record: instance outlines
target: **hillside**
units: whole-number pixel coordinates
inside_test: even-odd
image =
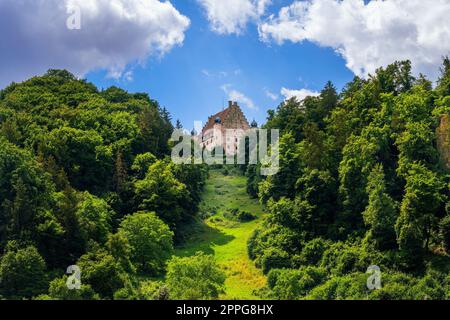
[[[226,273],[225,292],[220,298],[225,299],[259,299],[253,292],[265,286],[266,280],[261,271],[254,266],[247,253],[247,243],[254,230],[260,226],[264,215],[261,205],[254,199],[250,199],[246,191],[246,180],[244,176],[238,175],[223,175],[222,170],[212,170],[206,184],[200,208],[201,214],[208,217],[197,226],[191,238],[187,240],[185,245],[176,249],[175,254],[179,256],[190,256],[199,251],[214,255],[215,259]],[[256,215],[256,219],[249,222],[242,222],[230,220],[226,215],[234,209],[239,209]]]

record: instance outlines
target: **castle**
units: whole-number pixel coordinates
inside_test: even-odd
[[[214,115],[210,116],[199,137],[200,146],[210,151],[221,145],[226,155],[235,155],[241,139],[250,128],[250,126],[244,114],[239,106],[236,102],[229,101],[228,108]]]

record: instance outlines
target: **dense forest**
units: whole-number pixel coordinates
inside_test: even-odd
[[[410,61],[398,62],[380,69],[366,80],[356,77],[338,94],[332,83],[328,83],[318,97],[310,97],[300,102],[293,99],[281,104],[276,111],[270,111],[265,128],[280,129],[282,134],[279,142],[281,167],[279,174],[266,178],[259,176],[260,166],[247,166],[248,192],[267,206],[268,215],[265,225],[254,233],[248,244],[248,254],[268,276],[268,286],[260,293],[267,298],[281,299],[450,299],[450,156],[450,60],[445,58],[439,81],[435,87],[424,76],[412,77]],[[382,289],[368,291],[366,270],[371,266],[378,266],[381,272]]]
[[[0,91],[0,299],[128,299],[132,300],[175,299],[216,299],[223,290],[225,275],[212,256],[201,252],[189,257],[173,257],[174,248],[187,242],[198,218],[199,206],[210,169],[204,165],[175,165],[169,157],[173,144],[170,140],[174,127],[169,112],[146,94],[131,94],[117,87],[101,90],[63,70],[49,70],[46,74],[18,84],[14,83]],[[355,78],[339,94],[331,82],[327,84],[318,97],[285,101],[276,110],[270,111],[264,129],[280,129],[280,171],[276,176],[260,176],[261,165],[243,165],[236,167],[247,177],[247,193],[261,202],[266,212],[264,224],[254,232],[248,243],[248,255],[267,277],[267,285],[256,293],[259,297],[273,299],[450,299],[450,59],[445,59],[437,86],[422,76],[413,78],[409,61],[394,63],[366,79]],[[368,290],[368,266],[379,266],[382,277],[382,289]],[[81,286],[72,291],[67,285],[78,281],[65,271],[74,264],[81,269]]]
[[[116,87],[100,91],[94,85],[77,79],[67,71],[51,70],[43,76],[33,78],[20,84],[12,84],[0,92],[0,297],[7,299],[149,299],[167,297],[167,288],[159,282],[150,280],[164,274],[175,245],[183,240],[183,225],[189,222],[196,213],[202,189],[208,173],[206,167],[174,165],[167,156],[171,149],[169,142],[173,129],[169,113],[145,94],[130,94]],[[68,290],[66,269],[74,264],[82,270],[80,290]],[[173,261],[169,268],[177,268],[178,263],[188,264],[189,261]],[[202,268],[213,262],[206,256]]]

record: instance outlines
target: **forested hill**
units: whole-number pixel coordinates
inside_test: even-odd
[[[18,84],[12,84],[0,92],[0,298],[17,299],[37,297],[54,299],[149,298],[159,294],[159,287],[152,282],[138,281],[137,276],[153,277],[162,275],[165,271],[166,261],[171,257],[174,243],[183,238],[179,228],[195,214],[207,172],[203,166],[175,166],[165,156],[171,151],[168,142],[173,129],[169,113],[145,94],[130,94],[116,87],[100,91],[92,84],[76,78],[67,71],[51,70],[46,74]],[[82,290],[67,290],[65,273],[68,266],[76,264],[82,271]]]
[[[289,100],[270,112],[266,128],[280,129],[280,171],[277,175],[266,178],[259,176],[259,166],[248,166],[247,171],[249,193],[268,206],[269,216],[264,226],[255,232],[249,244],[249,254],[268,276],[268,297],[283,299],[441,299],[450,298],[450,178],[449,171],[450,129],[449,125],[450,105],[450,60],[445,58],[441,76],[436,86],[422,76],[415,78],[411,75],[411,65],[408,61],[396,63],[378,71],[366,80],[357,77],[338,94],[332,84],[328,83],[319,96],[307,98],[303,101]],[[371,266],[381,269],[382,289],[370,291],[366,284],[368,277],[366,270]]]
[[[329,82],[318,97],[309,97],[302,101],[288,100],[269,113],[265,129],[280,129],[280,170],[276,176],[261,177],[259,165],[236,166],[247,176],[247,192],[265,206],[263,215],[256,202],[242,196],[242,177],[225,180],[232,184],[239,180],[239,188],[221,191],[221,178],[212,179],[203,191],[209,170],[204,165],[174,165],[168,156],[172,146],[168,142],[173,129],[169,112],[145,94],[131,94],[113,86],[103,91],[63,70],[54,70],[19,84],[13,84],[0,91],[0,299],[215,299],[225,292],[231,296],[283,299],[450,299],[450,174],[449,170],[450,60],[445,58],[439,82],[435,86],[424,77],[412,77],[410,62],[398,62],[378,71],[367,79],[354,78],[339,94]],[[207,216],[207,224],[237,238],[222,245],[212,256],[190,250],[211,246],[207,243],[186,243],[197,236],[195,232],[200,210],[213,199],[219,203],[230,202],[219,216]],[[367,287],[368,267],[381,272],[381,284],[376,291]],[[82,271],[81,285],[65,272],[73,264]],[[239,266],[254,263],[267,277],[251,266],[248,280]],[[230,209],[231,199],[247,203],[250,212],[241,212],[237,203]],[[252,218],[254,222],[234,224],[234,220]],[[245,262],[223,270],[229,261]],[[249,261],[245,255],[245,241],[253,231],[247,245]],[[222,168],[227,175],[229,168]]]

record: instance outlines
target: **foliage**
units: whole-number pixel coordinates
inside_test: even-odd
[[[168,226],[153,213],[139,212],[125,218],[120,225],[118,233],[127,239],[131,247],[131,260],[138,270],[143,272],[147,272],[153,275],[159,275],[164,269],[166,260],[170,258],[173,250],[173,233],[169,230]]]
[[[442,160],[446,154],[444,132],[438,125],[448,115],[450,60],[445,57],[441,76],[435,89],[424,76],[412,77],[410,61],[400,61],[379,69],[367,79],[354,78],[338,96],[332,84],[327,84],[319,96],[306,98],[302,101],[291,99],[282,103],[276,110],[269,110],[265,129],[280,129],[280,172],[275,176],[263,177],[255,167],[247,166],[248,192],[251,196],[258,194],[259,200],[267,206],[268,216],[262,227],[254,232],[248,243],[248,254],[263,271],[269,273],[268,296],[290,299],[421,299],[440,299],[448,295],[448,287],[442,275],[448,273],[449,228],[448,207],[448,171]],[[370,265],[378,265],[386,277],[386,284],[381,290],[367,291],[365,272]],[[303,270],[308,267],[326,269],[325,282],[315,284],[302,291],[299,285]]]
[[[0,295],[10,299],[30,298],[44,292],[46,288],[46,273],[45,275],[46,268],[45,261],[38,252],[36,248],[32,246],[21,249],[8,251],[0,260]]]
[[[325,269],[321,268],[308,266],[297,270],[295,269],[275,269],[271,270],[268,276],[268,285],[271,290],[271,295],[275,298],[281,300],[293,300],[298,299],[306,295],[310,290],[324,282],[327,278],[327,273]]]
[[[90,250],[77,261],[77,265],[81,270],[81,282],[84,284],[89,284],[95,292],[104,298],[112,298],[114,293],[125,285],[126,275],[119,262],[109,253],[104,249],[93,243],[92,242]]]
[[[57,278],[50,282],[49,286],[49,290],[47,298],[50,300],[68,300],[72,301],[75,300],[97,300],[101,298],[93,290],[90,285],[82,284],[81,285],[80,289],[72,290],[68,289],[67,284],[67,276],[63,276],[62,278]],[[44,299],[46,296],[39,296],[38,299]]]
[[[175,257],[168,263],[167,272],[167,286],[168,284],[171,299],[180,300],[202,300],[217,299],[222,291],[225,279],[225,275],[217,266],[212,256],[206,255],[200,252],[191,257],[181,258]]]

